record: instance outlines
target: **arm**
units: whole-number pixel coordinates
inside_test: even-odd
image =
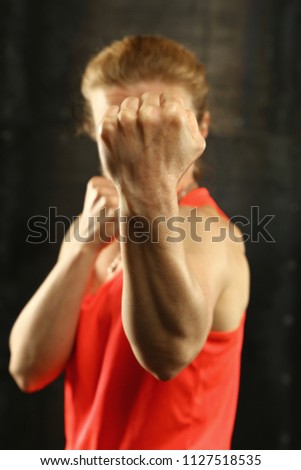
[[[10,337],[10,344],[11,356],[9,370],[20,388],[24,391],[31,392],[43,387],[52,381],[62,372],[71,352],[77,325],[81,301],[93,264],[95,256],[92,251],[78,250],[58,261],[43,283],[22,311],[14,325]]]
[[[89,217],[97,216],[104,204],[111,209],[117,207],[118,199],[112,184],[99,177],[95,177],[89,182],[87,190],[83,213],[71,227],[63,242],[58,261],[48,276],[20,314],[13,327],[10,337],[10,344],[11,356],[9,368],[12,375],[21,389],[27,392],[32,392],[45,386],[57,377],[63,370],[72,350],[76,332],[82,298],[93,270],[94,265],[97,254],[105,245],[99,238],[101,231],[100,224],[93,227],[89,226]],[[79,241],[78,233],[83,241]]]
[[[171,379],[190,363],[202,349],[212,325],[214,309],[218,299],[229,284],[229,245],[227,240],[221,243],[211,243],[211,237],[219,235],[219,225],[212,229],[209,233],[200,228],[197,235],[202,237],[202,243],[190,239],[190,229],[187,217],[183,217],[183,221],[180,225],[185,233],[184,241],[167,241],[166,237],[175,240],[175,235],[164,222],[160,222],[158,243],[148,242],[144,244],[135,243],[134,228],[129,225],[123,228],[124,234],[127,229],[128,241],[122,245],[124,268],[124,279],[122,312],[124,328],[134,353],[141,365],[162,381]],[[171,208],[170,215],[175,215],[176,208]],[[233,311],[238,309],[232,302]]]
[[[184,240],[176,243],[168,242],[167,237],[171,234],[168,219],[179,214],[177,199],[177,186],[181,177],[188,172],[193,163],[205,148],[194,114],[184,108],[181,98],[173,92],[156,95],[148,92],[139,99],[134,97],[127,98],[119,109],[115,106],[108,110],[101,124],[98,144],[102,163],[114,181],[119,194],[121,215],[119,230],[121,235],[126,241],[121,242],[124,267],[124,279],[122,312],[123,326],[134,353],[141,365],[159,379],[168,380],[189,364],[200,351],[205,342],[213,321],[213,314],[217,301],[230,286],[228,242],[211,244],[210,236],[220,234],[213,231],[209,234],[204,231],[204,240],[201,244],[189,239],[186,222]],[[141,216],[151,224],[159,216],[161,221],[157,228],[159,233],[158,242],[135,240],[134,218],[141,221]]]

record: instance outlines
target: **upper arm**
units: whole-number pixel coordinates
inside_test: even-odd
[[[185,210],[186,221],[184,247],[188,266],[192,275],[198,283],[205,295],[210,327],[225,330],[232,329],[237,325],[247,303],[248,297],[248,264],[246,258],[243,237],[239,229],[221,216],[211,207],[202,207],[192,210],[186,206]],[[199,218],[197,223],[190,218],[193,213]]]

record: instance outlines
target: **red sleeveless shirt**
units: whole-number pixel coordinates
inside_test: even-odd
[[[101,285],[95,294],[85,296],[82,305],[74,350],[67,366],[65,378],[65,421],[66,449],[211,449],[230,449],[238,399],[241,357],[245,316],[245,311],[238,329],[227,332],[211,331],[204,346],[198,356],[172,380],[164,382],[158,380],[140,366],[132,352],[130,345],[124,333],[121,318],[122,270]],[[184,196],[180,205],[196,206],[211,205],[224,217],[228,219],[211,197],[206,188],[199,188]]]

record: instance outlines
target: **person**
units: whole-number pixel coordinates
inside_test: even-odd
[[[207,106],[207,86],[204,67],[190,50],[170,39],[159,36],[128,36],[104,48],[89,61],[82,80],[85,109],[82,128],[97,142],[103,174],[92,178],[88,183],[82,212],[72,225],[62,244],[57,263],[16,320],[10,336],[10,371],[19,387],[27,393],[42,389],[65,371],[65,419],[66,449],[230,449],[237,407],[244,327],[249,295],[249,270],[242,234],[230,221],[205,188],[196,184],[199,157],[204,153],[210,118]]]

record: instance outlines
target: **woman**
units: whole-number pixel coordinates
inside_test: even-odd
[[[85,99],[85,114],[83,127],[97,142],[103,173],[89,181],[82,213],[66,236],[56,265],[17,319],[10,337],[11,354],[10,371],[22,390],[29,392],[41,389],[65,370],[65,430],[68,449],[230,449],[237,404],[244,322],[249,296],[249,272],[242,236],[203,187],[198,188],[195,178],[198,170],[197,159],[204,152],[210,117],[206,107],[207,89],[203,66],[192,53],[172,40],[155,36],[132,36],[113,43],[90,60],[83,75],[82,92]]]

